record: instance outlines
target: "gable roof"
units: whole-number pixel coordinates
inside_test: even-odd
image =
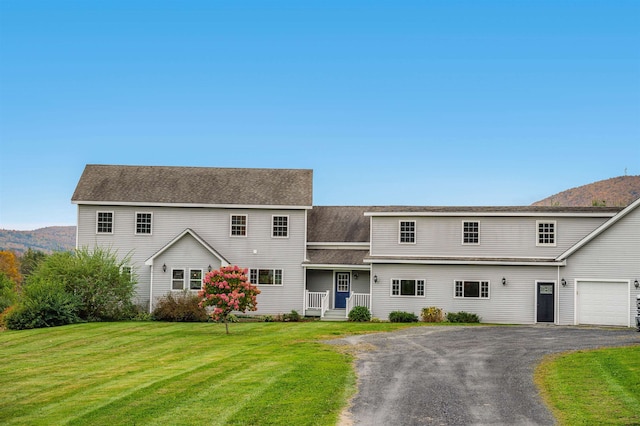
[[[150,258],[145,261],[145,265],[152,266],[155,258],[159,256],[170,248],[177,242],[181,239],[186,235],[191,235],[195,239],[215,257],[220,260],[222,266],[226,266],[230,265],[230,262],[194,231],[188,227],[180,234],[173,239],[154,254]]]
[[[369,242],[370,238],[370,218],[364,215],[364,211],[369,211],[372,207],[358,206],[315,206],[308,212],[307,229],[307,242]]]
[[[260,206],[302,208],[309,208],[312,204],[312,170],[304,169],[259,169],[151,166],[87,165],[72,196],[72,202],[78,204],[117,204],[134,205],[138,204],[212,206]]]
[[[604,232],[616,223],[621,219],[640,206],[640,198],[639,198],[629,205],[616,215],[597,228],[573,246],[556,258],[556,260],[564,260]]]

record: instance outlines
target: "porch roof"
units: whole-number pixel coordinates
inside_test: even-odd
[[[364,258],[369,255],[369,250],[333,249],[324,249],[314,250],[307,250],[307,260],[303,264],[320,265],[361,265],[365,267]]]

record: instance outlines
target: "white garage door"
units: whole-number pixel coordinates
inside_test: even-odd
[[[610,325],[629,326],[629,291],[627,282],[610,282],[588,281],[579,281],[577,285],[577,320],[578,324],[600,325]]]

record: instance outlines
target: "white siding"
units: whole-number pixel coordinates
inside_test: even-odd
[[[372,217],[371,254],[375,256],[422,256],[505,257],[542,257],[555,258],[607,220],[604,218],[566,217],[417,217],[407,216],[406,218],[390,217]],[[536,222],[541,220],[556,221],[556,247],[536,246],[537,231]],[[398,239],[399,220],[416,220],[416,244],[399,244]],[[475,221],[480,222],[479,245],[462,245],[462,225],[463,221]]]
[[[631,301],[622,308],[627,309],[630,304],[629,315],[629,321],[633,326],[637,313],[635,305],[636,295],[640,293],[633,285],[634,280],[640,280],[640,208],[636,208],[612,226],[569,257],[567,261],[567,266],[561,270],[561,276],[566,279],[568,292],[563,292],[563,296],[560,300],[561,308],[560,324],[575,324],[575,314],[574,305],[576,300],[575,287],[575,279],[597,281],[601,280],[624,281],[631,281],[628,297]]]
[[[232,264],[248,268],[260,268],[283,269],[284,286],[260,286],[262,293],[258,298],[259,313],[275,314],[295,310],[302,311],[304,285],[302,264],[305,251],[305,210],[255,209],[230,209],[151,207],[105,206],[80,205],[78,209],[78,246],[91,248],[99,245],[116,251],[120,257],[131,254],[133,267],[138,276],[138,303],[149,304],[150,268],[143,263],[186,229],[190,228],[214,248]],[[114,211],[114,234],[103,235],[95,233],[96,211]],[[152,235],[135,235],[135,213],[142,210],[153,213]],[[248,214],[248,226],[247,237],[230,237],[230,214]],[[289,215],[289,238],[272,238],[272,215]],[[159,273],[156,266],[153,277]]]
[[[387,319],[390,312],[397,310],[412,312],[419,316],[422,308],[433,306],[441,308],[448,312],[464,311],[478,314],[483,322],[498,323],[530,324],[535,322],[535,303],[536,281],[557,281],[557,268],[553,267],[438,265],[383,265],[375,264],[370,274],[377,276],[378,282],[372,284],[373,315],[381,319]],[[454,284],[455,280],[484,280],[490,282],[490,299],[472,298],[454,298]],[[425,297],[413,297],[391,296],[391,279],[422,279],[426,281],[425,290]],[[507,281],[506,286],[501,283],[503,276]]]

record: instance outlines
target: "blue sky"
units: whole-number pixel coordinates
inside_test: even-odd
[[[33,229],[43,226],[76,224],[76,208],[69,201],[85,164],[180,165],[187,166],[313,168],[315,205],[526,205],[565,189],[624,174],[640,175],[640,1],[136,1],[0,1],[0,228]]]

